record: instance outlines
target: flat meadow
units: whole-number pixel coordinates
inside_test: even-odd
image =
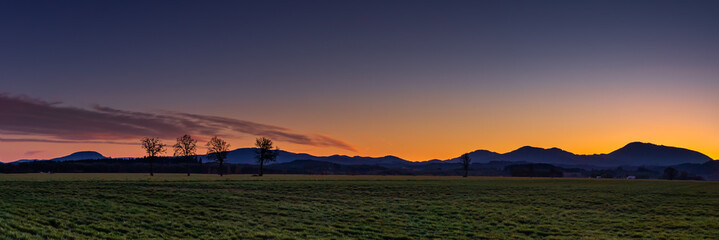
[[[640,180],[508,178],[470,177],[368,176],[269,175],[262,177],[243,175],[220,176],[197,174],[188,177],[182,174],[158,174],[153,177],[142,174],[0,174],[0,239],[539,239],[719,239],[719,182]]]

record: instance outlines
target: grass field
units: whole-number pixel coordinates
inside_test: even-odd
[[[316,176],[266,176],[261,178],[242,175],[220,177],[213,175],[195,175],[191,176],[159,174],[152,178],[141,174],[24,174],[20,175],[0,175],[0,238],[7,239],[148,239],[194,239],[446,239],[637,239],[719,239],[719,182],[643,181],[579,179],[462,178],[456,177]]]

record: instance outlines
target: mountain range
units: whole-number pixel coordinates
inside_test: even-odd
[[[78,160],[99,159],[103,159],[108,158],[99,153],[94,151],[83,151],[79,152],[76,152],[66,156],[50,159],[45,160],[33,159],[24,159],[16,161],[14,162],[17,163],[23,162],[40,161],[71,161]]]
[[[687,149],[639,142],[633,142],[608,154],[580,155],[565,151],[558,148],[551,148],[547,149],[525,146],[511,152],[501,154],[485,150],[480,150],[469,153],[474,162],[480,162],[482,163],[495,161],[545,163],[558,165],[582,167],[587,166],[609,167],[611,166],[641,166],[645,165],[654,166],[669,166],[686,163],[703,163],[714,160],[699,152]],[[459,161],[459,158],[455,158],[448,161]]]
[[[548,149],[526,146],[510,152],[502,154],[486,150],[479,150],[469,153],[472,163],[508,162],[527,163],[544,163],[570,167],[581,167],[585,168],[594,167],[643,166],[670,166],[682,164],[700,164],[712,161],[710,157],[696,151],[681,148],[638,142],[633,142],[619,149],[607,154],[584,155],[575,154],[558,148],[548,148]],[[320,161],[343,165],[376,165],[391,168],[432,164],[451,163],[459,163],[459,157],[445,160],[433,160],[418,162],[408,161],[395,156],[371,157],[337,155],[327,156],[318,156],[302,153],[295,153],[284,151],[280,151],[275,164],[288,163],[297,160],[307,160]],[[255,164],[255,148],[241,148],[229,152],[226,162],[238,164]],[[54,161],[60,161],[94,159],[102,159],[107,158],[96,152],[87,151],[74,153],[70,155],[49,160]],[[206,156],[200,155],[204,161],[208,161]],[[16,162],[25,162],[34,160],[20,160]]]

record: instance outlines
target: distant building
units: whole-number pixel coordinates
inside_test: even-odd
[[[636,179],[636,176],[627,176],[626,179]]]

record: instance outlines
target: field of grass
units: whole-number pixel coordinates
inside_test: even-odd
[[[0,175],[0,239],[146,239],[150,238],[163,239],[387,239],[555,239],[719,239],[719,182],[644,181],[579,179],[466,178],[455,177],[363,176],[266,176],[261,178],[242,175],[220,177],[213,175],[195,175],[191,176],[159,174],[154,177],[140,174],[32,174]]]

